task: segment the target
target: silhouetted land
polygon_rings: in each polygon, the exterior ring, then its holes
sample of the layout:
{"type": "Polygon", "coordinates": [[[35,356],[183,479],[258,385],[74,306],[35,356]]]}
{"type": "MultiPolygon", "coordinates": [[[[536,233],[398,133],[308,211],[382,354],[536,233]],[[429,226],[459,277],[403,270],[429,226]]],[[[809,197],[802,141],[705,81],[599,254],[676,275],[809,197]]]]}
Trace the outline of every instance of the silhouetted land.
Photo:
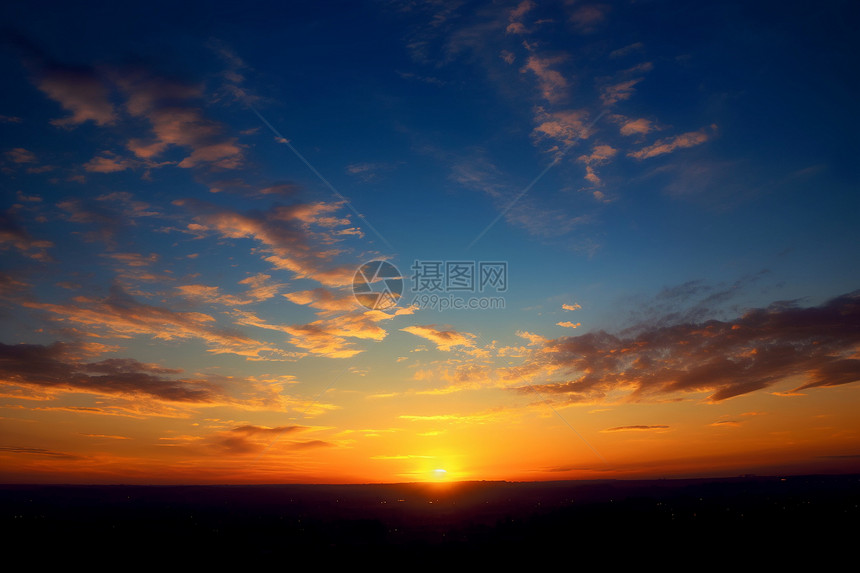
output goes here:
{"type": "Polygon", "coordinates": [[[860,475],[650,481],[466,482],[457,484],[201,486],[138,486],[0,485],[0,515],[7,558],[12,553],[26,554],[32,564],[44,560],[97,564],[172,563],[177,559],[196,564],[272,565],[288,569],[298,568],[297,559],[310,558],[315,567],[334,560],[378,560],[403,564],[404,569],[468,557],[487,563],[526,558],[542,562],[560,555],[569,567],[588,564],[615,569],[615,565],[696,559],[696,566],[795,563],[801,558],[814,558],[818,567],[826,567],[847,556],[855,566],[860,519],[860,475]]]}

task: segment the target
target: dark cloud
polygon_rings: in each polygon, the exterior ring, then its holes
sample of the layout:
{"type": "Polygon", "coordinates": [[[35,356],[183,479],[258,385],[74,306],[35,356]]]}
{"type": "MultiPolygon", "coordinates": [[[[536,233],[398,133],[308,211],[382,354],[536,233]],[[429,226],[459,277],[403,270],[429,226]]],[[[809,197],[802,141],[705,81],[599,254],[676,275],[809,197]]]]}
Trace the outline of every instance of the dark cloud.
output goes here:
{"type": "Polygon", "coordinates": [[[296,433],[307,429],[307,427],[296,425],[269,428],[261,426],[245,425],[233,429],[227,432],[221,432],[212,437],[209,443],[209,447],[219,453],[240,454],[247,454],[261,451],[284,434],[296,433]]]}
{"type": "Polygon", "coordinates": [[[141,395],[174,402],[204,403],[213,401],[218,395],[217,388],[209,382],[171,379],[164,376],[178,371],[142,363],[132,359],[110,359],[92,363],[78,363],[71,359],[75,350],[73,345],[56,342],[49,345],[26,344],[12,345],[0,344],[0,375],[4,384],[34,386],[113,395],[141,395]]]}
{"type": "Polygon", "coordinates": [[[6,250],[11,248],[15,250],[20,254],[31,259],[42,261],[49,261],[51,259],[47,252],[47,248],[52,247],[53,243],[49,241],[34,239],[20,224],[17,217],[13,211],[9,210],[5,212],[0,212],[0,251],[6,250]]]}
{"type": "Polygon", "coordinates": [[[669,429],[669,425],[631,425],[627,426],[622,426],[610,428],[603,430],[605,432],[632,431],[645,431],[656,430],[669,429]]]}
{"type": "Polygon", "coordinates": [[[0,452],[6,452],[14,454],[20,454],[44,456],[55,458],[59,458],[72,460],[81,458],[78,456],[62,452],[54,451],[41,448],[18,447],[6,446],[0,446],[0,452]]]}
{"type": "MultiPolygon", "coordinates": [[[[860,381],[860,360],[855,358],[860,340],[860,295],[860,291],[838,297],[819,307],[800,308],[791,303],[778,303],[764,309],[754,309],[733,320],[644,326],[632,335],[614,335],[601,331],[576,336],[547,340],[515,374],[535,376],[545,370],[564,373],[568,379],[536,386],[541,393],[564,395],[570,400],[601,399],[614,391],[630,391],[629,398],[633,400],[663,399],[685,393],[710,392],[710,400],[717,401],[768,388],[791,377],[802,376],[807,380],[797,390],[815,387],[835,386],[860,381]]],[[[531,392],[531,387],[520,387],[521,392],[531,392]]]]}

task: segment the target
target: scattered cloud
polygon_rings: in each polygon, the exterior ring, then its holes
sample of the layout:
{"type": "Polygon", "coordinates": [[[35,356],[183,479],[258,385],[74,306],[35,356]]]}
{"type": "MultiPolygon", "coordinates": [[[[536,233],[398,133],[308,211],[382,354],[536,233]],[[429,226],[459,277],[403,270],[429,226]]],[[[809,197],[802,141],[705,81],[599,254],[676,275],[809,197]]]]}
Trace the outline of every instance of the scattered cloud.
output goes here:
{"type": "Polygon", "coordinates": [[[624,118],[620,129],[620,133],[625,136],[640,135],[646,135],[656,129],[652,121],[644,118],[632,119],[624,118]]]}
{"type": "MultiPolygon", "coordinates": [[[[627,154],[631,157],[642,160],[673,152],[678,149],[693,147],[701,144],[709,140],[711,136],[707,128],[703,128],[697,131],[686,133],[672,137],[662,139],[640,150],[627,154]]],[[[710,127],[711,132],[716,131],[716,124],[710,127]]]]}
{"type": "Polygon", "coordinates": [[[609,55],[610,58],[617,58],[625,56],[629,54],[643,49],[644,45],[642,42],[636,42],[627,45],[623,47],[612,51],[609,55]]]}
{"type": "Polygon", "coordinates": [[[537,77],[541,93],[544,99],[551,103],[555,103],[565,97],[567,92],[568,84],[563,75],[555,69],[552,68],[566,59],[564,56],[546,57],[542,57],[535,55],[530,55],[521,72],[532,72],[537,77]]]}
{"type": "Polygon", "coordinates": [[[35,239],[21,226],[16,215],[11,209],[4,213],[0,212],[0,250],[13,249],[23,256],[34,260],[46,262],[52,259],[46,250],[54,246],[51,241],[35,239]]]}
{"type": "Polygon", "coordinates": [[[628,426],[622,426],[610,428],[601,431],[606,432],[623,432],[632,431],[636,432],[643,431],[655,431],[666,430],[671,427],[667,425],[630,425],[628,426]]]}
{"type": "Polygon", "coordinates": [[[118,116],[116,109],[110,99],[110,88],[99,74],[90,68],[51,65],[44,68],[37,82],[37,87],[72,115],[51,121],[54,126],[70,128],[91,121],[100,126],[115,124],[118,116]]]}
{"type": "Polygon", "coordinates": [[[605,20],[610,7],[605,4],[575,4],[574,9],[570,16],[570,20],[578,31],[582,33],[591,33],[605,20]]]}
{"type": "Polygon", "coordinates": [[[443,330],[434,325],[416,325],[403,328],[401,330],[429,340],[437,345],[438,349],[446,352],[451,350],[456,347],[473,348],[474,344],[475,335],[468,333],[461,333],[451,329],[443,330]]]}
{"type": "Polygon", "coordinates": [[[24,148],[14,148],[7,151],[4,154],[7,160],[17,164],[23,164],[36,163],[37,159],[34,153],[24,148]]]}

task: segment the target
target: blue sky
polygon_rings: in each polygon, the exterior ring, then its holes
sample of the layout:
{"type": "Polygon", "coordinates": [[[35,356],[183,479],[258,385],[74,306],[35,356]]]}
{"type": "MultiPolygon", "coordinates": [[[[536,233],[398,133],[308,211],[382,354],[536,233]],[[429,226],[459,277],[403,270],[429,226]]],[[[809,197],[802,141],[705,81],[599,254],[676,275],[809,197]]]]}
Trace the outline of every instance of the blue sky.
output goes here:
{"type": "MultiPolygon", "coordinates": [[[[24,478],[72,470],[42,467],[39,450],[105,461],[107,475],[151,475],[165,461],[153,446],[166,439],[195,461],[237,431],[246,454],[258,452],[277,428],[302,427],[302,468],[283,479],[326,481],[342,466],[357,480],[405,479],[425,470],[364,468],[360,459],[423,459],[405,437],[378,450],[346,437],[378,419],[396,436],[419,402],[431,416],[470,415],[485,423],[487,410],[511,412],[537,436],[547,419],[516,388],[541,388],[556,422],[577,420],[596,437],[608,423],[582,419],[580,405],[613,412],[613,426],[689,432],[687,413],[726,400],[762,400],[810,386],[844,404],[856,403],[856,324],[851,309],[858,287],[858,150],[856,6],[849,2],[524,2],[174,3],[117,4],[15,3],[0,8],[7,33],[0,59],[6,80],[0,98],[2,138],[2,340],[9,358],[6,426],[24,478]],[[503,309],[443,311],[413,305],[409,269],[415,261],[506,261],[509,281],[503,309]],[[712,321],[741,330],[761,312],[775,320],[821,320],[807,337],[781,323],[736,347],[728,342],[677,362],[671,343],[629,369],[596,360],[607,344],[622,353],[629,335],[645,345],[680,327],[695,329],[712,321]],[[372,258],[389,260],[405,274],[405,295],[394,309],[368,310],[356,305],[350,289],[354,270],[372,258]],[[63,429],[94,423],[89,412],[118,419],[126,440],[99,447],[60,440],[63,429]],[[655,413],[659,423],[642,423],[633,402],[677,400],[677,410],[655,413]],[[794,348],[770,377],[759,373],[764,348],[794,348]],[[819,334],[834,346],[816,362],[799,358],[819,334]],[[658,382],[652,361],[658,354],[671,362],[658,382]],[[731,374],[685,376],[706,365],[731,374]],[[57,363],[50,375],[29,363],[57,363]],[[35,419],[51,430],[27,430],[35,419]]],[[[550,448],[545,458],[506,469],[501,456],[451,473],[462,477],[539,475],[560,452],[550,448]]],[[[858,429],[844,418],[841,438],[823,439],[837,456],[855,452],[858,429]]],[[[786,397],[779,404],[738,406],[743,411],[783,411],[786,397]]],[[[601,446],[629,461],[628,443],[601,446]]],[[[277,456],[291,461],[300,454],[285,447],[277,456]]],[[[654,441],[656,460],[672,448],[654,441]]]]}

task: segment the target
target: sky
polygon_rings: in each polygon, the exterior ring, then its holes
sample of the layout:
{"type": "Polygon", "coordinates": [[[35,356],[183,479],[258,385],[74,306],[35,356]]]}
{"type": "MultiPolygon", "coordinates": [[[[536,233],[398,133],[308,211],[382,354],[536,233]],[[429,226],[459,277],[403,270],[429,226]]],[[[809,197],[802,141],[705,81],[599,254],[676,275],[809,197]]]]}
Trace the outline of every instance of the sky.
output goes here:
{"type": "Polygon", "coordinates": [[[857,5],[851,2],[487,1],[360,2],[5,3],[1,8],[3,89],[0,93],[0,480],[9,483],[351,483],[478,480],[614,479],[860,471],[860,235],[857,5]]]}

